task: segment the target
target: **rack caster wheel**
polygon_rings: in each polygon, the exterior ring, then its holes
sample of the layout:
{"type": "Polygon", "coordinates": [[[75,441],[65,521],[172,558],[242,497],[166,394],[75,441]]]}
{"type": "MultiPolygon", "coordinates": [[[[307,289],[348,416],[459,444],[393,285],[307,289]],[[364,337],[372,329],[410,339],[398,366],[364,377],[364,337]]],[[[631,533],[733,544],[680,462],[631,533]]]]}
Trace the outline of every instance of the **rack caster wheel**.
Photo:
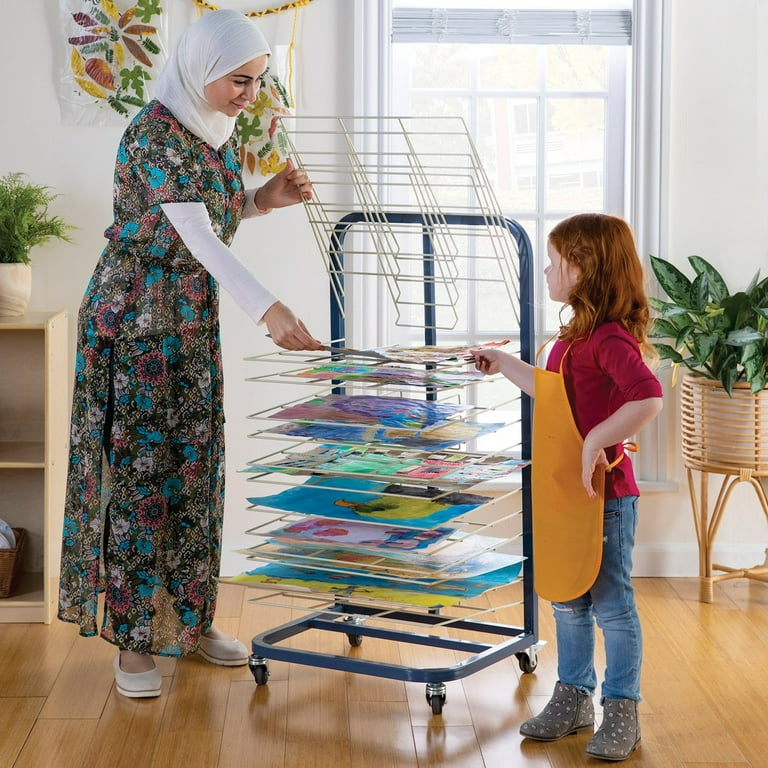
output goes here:
{"type": "Polygon", "coordinates": [[[433,715],[441,715],[446,699],[446,686],[441,683],[428,683],[426,687],[426,699],[431,708],[433,715]]]}
{"type": "Polygon", "coordinates": [[[248,661],[248,665],[251,672],[257,685],[261,686],[267,684],[269,674],[269,670],[267,660],[262,657],[250,656],[248,661]]]}
{"type": "MultiPolygon", "coordinates": [[[[350,647],[361,647],[363,640],[363,636],[355,633],[347,633],[347,637],[350,647]]],[[[349,615],[344,618],[344,624],[350,624],[354,626],[362,625],[365,621],[365,617],[357,615],[349,615]]]]}
{"type": "Polygon", "coordinates": [[[535,649],[532,648],[526,651],[515,654],[518,660],[520,670],[524,673],[531,673],[536,669],[538,664],[537,655],[535,649]]]}

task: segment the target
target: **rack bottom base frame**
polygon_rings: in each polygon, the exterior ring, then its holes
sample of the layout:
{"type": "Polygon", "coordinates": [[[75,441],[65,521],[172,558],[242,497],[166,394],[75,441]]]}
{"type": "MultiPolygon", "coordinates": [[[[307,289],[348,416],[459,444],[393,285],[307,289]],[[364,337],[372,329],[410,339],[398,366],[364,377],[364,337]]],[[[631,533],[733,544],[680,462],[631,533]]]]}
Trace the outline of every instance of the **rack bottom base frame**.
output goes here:
{"type": "Polygon", "coordinates": [[[543,644],[524,628],[486,622],[445,618],[436,613],[418,614],[344,602],[336,604],[263,632],[252,639],[252,653],[248,663],[257,685],[266,685],[269,675],[268,660],[271,659],[410,682],[425,682],[427,703],[431,706],[433,714],[440,714],[446,699],[445,683],[460,679],[513,655],[517,658],[521,672],[532,673],[538,664],[537,653],[543,644]],[[370,637],[473,654],[468,658],[450,667],[431,668],[412,667],[277,645],[310,629],[346,634],[350,647],[360,647],[365,637],[370,637]],[[509,639],[494,644],[365,625],[366,619],[385,615],[388,621],[421,624],[428,628],[448,625],[454,630],[501,636],[509,639]]]}

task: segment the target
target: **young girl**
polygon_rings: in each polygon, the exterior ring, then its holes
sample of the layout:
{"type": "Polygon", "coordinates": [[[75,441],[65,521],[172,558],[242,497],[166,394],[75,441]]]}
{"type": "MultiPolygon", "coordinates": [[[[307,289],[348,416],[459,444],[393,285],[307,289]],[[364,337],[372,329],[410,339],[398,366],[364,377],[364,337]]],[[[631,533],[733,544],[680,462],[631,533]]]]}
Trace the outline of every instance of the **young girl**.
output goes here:
{"type": "MultiPolygon", "coordinates": [[[[603,214],[580,214],[564,220],[551,231],[548,243],[549,264],[545,272],[550,298],[571,307],[571,319],[563,325],[547,360],[546,372],[561,372],[579,438],[572,483],[562,494],[563,504],[547,513],[567,516],[583,500],[600,496],[599,479],[606,468],[618,461],[605,475],[601,560],[598,549],[599,572],[594,582],[581,596],[562,602],[553,601],[558,653],[558,678],[552,698],[541,713],[523,723],[519,733],[534,740],[553,741],[594,725],[593,695],[597,684],[594,662],[594,620],[603,631],[607,666],[601,692],[603,722],[588,744],[587,754],[612,761],[627,759],[641,741],[636,707],[639,700],[642,647],[641,631],[630,579],[639,494],[630,460],[624,456],[623,442],[655,418],[662,406],[660,384],[644,362],[643,355],[653,355],[645,334],[650,314],[643,286],[643,273],[630,228],[621,218],[603,214]]],[[[535,396],[537,375],[533,366],[497,349],[477,349],[472,352],[477,369],[487,374],[501,373],[530,395],[535,396]]],[[[536,400],[533,435],[535,464],[538,424],[552,403],[536,400]]],[[[568,424],[554,427],[555,438],[569,439],[568,424]]],[[[534,477],[534,541],[536,537],[536,484],[543,476],[534,477]]],[[[543,481],[557,482],[553,472],[547,478],[545,468],[543,481]]]]}

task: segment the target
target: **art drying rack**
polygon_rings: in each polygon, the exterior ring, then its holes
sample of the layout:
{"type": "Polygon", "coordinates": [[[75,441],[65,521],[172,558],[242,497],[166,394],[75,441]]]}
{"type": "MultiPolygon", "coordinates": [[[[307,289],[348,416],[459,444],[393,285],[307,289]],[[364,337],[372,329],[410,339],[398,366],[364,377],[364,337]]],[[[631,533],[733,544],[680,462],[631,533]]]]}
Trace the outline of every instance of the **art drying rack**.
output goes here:
{"type": "MultiPolygon", "coordinates": [[[[492,339],[501,327],[510,341],[504,348],[530,362],[533,354],[531,245],[524,228],[501,213],[463,121],[455,118],[291,118],[286,127],[294,161],[309,171],[316,193],[305,209],[329,278],[332,344],[325,355],[278,351],[249,359],[260,366],[251,380],[281,393],[281,403],[252,415],[261,428],[252,435],[261,447],[277,439],[280,447],[248,465],[250,483],[295,488],[311,476],[342,487],[349,474],[311,463],[291,475],[284,464],[335,440],[273,433],[275,415],[306,400],[308,386],[315,397],[330,394],[409,397],[465,406],[463,418],[478,423],[503,421],[504,427],[493,434],[439,451],[448,460],[465,455],[477,463],[520,459],[521,468],[483,504],[449,523],[456,530],[434,550],[450,561],[471,536],[487,536],[493,551],[523,558],[512,601],[498,606],[485,594],[455,603],[440,595],[441,571],[426,579],[422,568],[393,565],[384,555],[361,571],[354,552],[330,559],[323,547],[288,558],[289,567],[326,576],[344,585],[334,592],[308,584],[267,580],[252,584],[246,574],[237,578],[263,591],[253,602],[306,607],[300,617],[253,637],[249,666],[258,685],[267,684],[271,659],[426,684],[426,699],[436,715],[446,701],[446,684],[514,655],[524,673],[537,667],[538,634],[536,597],[533,591],[530,492],[531,402],[501,377],[449,385],[392,385],[378,379],[318,380],[306,375],[323,364],[394,365],[437,374],[470,370],[464,360],[389,364],[354,351],[394,345],[471,345],[492,339]],[[365,658],[361,645],[365,637],[455,651],[463,659],[446,667],[417,667],[365,658]],[[345,634],[350,647],[346,654],[321,653],[284,642],[311,630],[345,634]],[[424,596],[419,605],[352,584],[386,577],[424,596]],[[480,316],[490,331],[468,321],[480,316]],[[374,313],[378,322],[365,322],[374,313]]],[[[261,542],[247,551],[255,565],[287,561],[270,542],[271,531],[306,516],[254,503],[256,525],[250,530],[261,542]]],[[[361,476],[388,483],[384,495],[396,496],[405,483],[437,496],[467,489],[432,479],[373,474],[361,476]]],[[[370,428],[359,442],[363,450],[399,452],[404,447],[394,439],[370,438],[370,428]]],[[[413,431],[404,427],[398,433],[408,447],[413,431]]]]}

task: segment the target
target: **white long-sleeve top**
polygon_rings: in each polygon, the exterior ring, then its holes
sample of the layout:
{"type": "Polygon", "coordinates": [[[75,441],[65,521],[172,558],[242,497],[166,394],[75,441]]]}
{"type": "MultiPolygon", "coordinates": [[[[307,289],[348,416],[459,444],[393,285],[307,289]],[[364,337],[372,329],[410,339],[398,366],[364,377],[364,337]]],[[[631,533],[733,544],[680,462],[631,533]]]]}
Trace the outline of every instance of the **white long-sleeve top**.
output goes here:
{"type": "MultiPolygon", "coordinates": [[[[202,202],[164,203],[161,207],[189,251],[231,296],[242,310],[257,323],[261,322],[264,314],[278,299],[256,279],[252,273],[240,262],[230,248],[219,239],[213,230],[209,214],[202,202]]],[[[248,191],[243,212],[243,218],[264,214],[255,206],[255,192],[248,191]]]]}

